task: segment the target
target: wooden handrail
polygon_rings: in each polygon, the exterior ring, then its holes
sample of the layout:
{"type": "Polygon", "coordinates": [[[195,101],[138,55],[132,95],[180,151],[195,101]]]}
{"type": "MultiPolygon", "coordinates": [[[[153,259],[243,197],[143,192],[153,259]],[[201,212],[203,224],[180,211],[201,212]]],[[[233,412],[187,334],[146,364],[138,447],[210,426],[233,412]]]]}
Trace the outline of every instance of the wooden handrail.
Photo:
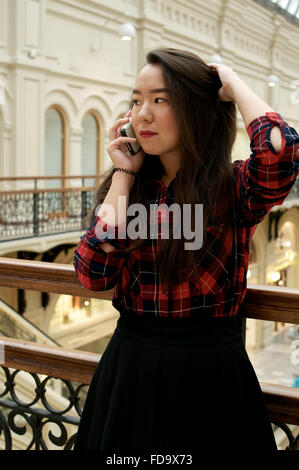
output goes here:
{"type": "Polygon", "coordinates": [[[43,345],[32,342],[27,342],[12,338],[0,337],[0,346],[4,360],[1,365],[24,371],[47,375],[57,378],[76,381],[80,383],[84,383],[89,384],[96,367],[102,355],[74,350],[68,350],[62,347],[43,345]]]}
{"type": "MultiPolygon", "coordinates": [[[[26,260],[19,260],[10,258],[0,257],[0,285],[8,287],[12,287],[47,292],[80,296],[88,298],[95,298],[107,300],[112,300],[112,290],[108,291],[92,291],[85,288],[80,284],[75,272],[73,265],[26,260]]],[[[288,323],[299,324],[299,289],[258,285],[248,285],[247,292],[242,307],[242,313],[248,318],[252,318],[261,320],[278,321],[288,323]]]]}
{"type": "Polygon", "coordinates": [[[298,388],[260,382],[260,384],[265,400],[267,406],[270,414],[270,418],[272,422],[277,422],[282,423],[299,425],[299,390],[298,388]]]}
{"type": "Polygon", "coordinates": [[[78,280],[73,266],[68,264],[58,264],[54,263],[28,260],[20,260],[9,258],[0,257],[0,285],[8,287],[13,287],[25,289],[71,295],[108,300],[112,300],[112,291],[91,291],[83,287],[78,280]]]}
{"type": "MultiPolygon", "coordinates": [[[[42,345],[5,337],[0,337],[0,347],[4,359],[3,366],[35,373],[43,374],[53,377],[89,384],[100,359],[102,355],[75,350],[67,350],[60,347],[42,345]]],[[[0,285],[26,289],[110,300],[112,299],[112,291],[91,291],[81,286],[72,265],[6,258],[0,258],[0,285]]],[[[256,285],[249,286],[242,307],[242,313],[248,318],[289,323],[299,324],[299,289],[256,285]]],[[[299,389],[274,384],[260,383],[269,413],[271,421],[299,425],[299,389]]]]}
{"type": "Polygon", "coordinates": [[[0,191],[0,195],[7,195],[18,194],[16,195],[25,194],[49,193],[53,192],[57,193],[60,192],[62,193],[74,191],[79,192],[93,191],[96,189],[93,187],[83,187],[79,186],[81,187],[74,187],[70,188],[66,187],[62,188],[37,189],[17,190],[0,191]]]}
{"type": "Polygon", "coordinates": [[[104,176],[102,175],[96,175],[92,174],[94,175],[76,175],[52,176],[35,176],[15,177],[0,177],[0,182],[3,181],[15,181],[34,180],[55,180],[59,179],[63,180],[68,179],[83,179],[100,178],[104,176]]]}
{"type": "MultiPolygon", "coordinates": [[[[74,350],[68,350],[60,347],[41,345],[35,343],[18,340],[5,337],[0,337],[0,346],[3,351],[4,362],[0,365],[10,368],[47,375],[51,377],[75,381],[81,383],[89,384],[100,359],[101,355],[93,353],[74,350]]],[[[268,409],[270,415],[270,419],[274,421],[297,425],[299,424],[299,390],[294,388],[273,384],[260,383],[268,409]]]]}
{"type": "Polygon", "coordinates": [[[248,285],[247,292],[242,307],[243,314],[248,318],[288,323],[299,324],[299,289],[293,288],[275,286],[257,285],[248,285]]]}
{"type": "Polygon", "coordinates": [[[65,186],[65,181],[71,179],[99,179],[104,178],[104,174],[98,175],[74,175],[66,176],[68,175],[60,176],[39,176],[15,177],[0,177],[0,182],[23,181],[38,181],[57,180],[61,180],[63,184],[63,188],[36,189],[18,190],[6,190],[0,191],[0,195],[19,194],[29,194],[54,192],[77,191],[85,191],[90,190],[94,191],[95,187],[87,187],[69,188],[65,186]]]}

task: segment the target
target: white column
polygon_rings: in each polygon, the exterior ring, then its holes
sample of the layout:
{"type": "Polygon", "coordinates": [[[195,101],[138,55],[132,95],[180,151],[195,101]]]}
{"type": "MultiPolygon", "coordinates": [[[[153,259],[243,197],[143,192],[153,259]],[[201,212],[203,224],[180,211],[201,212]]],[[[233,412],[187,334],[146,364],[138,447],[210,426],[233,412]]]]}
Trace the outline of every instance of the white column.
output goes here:
{"type": "MultiPolygon", "coordinates": [[[[0,173],[3,177],[8,176],[13,176],[16,170],[15,167],[15,161],[11,158],[12,152],[12,128],[10,124],[3,123],[3,131],[2,136],[3,134],[2,150],[1,148],[2,154],[2,168],[0,169],[0,173]]],[[[3,190],[14,190],[15,186],[15,182],[5,182],[1,185],[3,190]]]]}
{"type": "Polygon", "coordinates": [[[101,164],[100,173],[102,173],[108,170],[112,165],[112,161],[109,155],[106,150],[106,148],[109,144],[109,129],[103,129],[103,140],[104,142],[103,149],[101,149],[101,164]]]}
{"type": "MultiPolygon", "coordinates": [[[[67,174],[72,175],[82,175],[81,166],[81,158],[82,138],[83,130],[81,126],[76,128],[70,128],[69,151],[69,161],[67,167],[67,174]]],[[[81,179],[71,179],[67,182],[69,187],[81,187],[82,183],[81,179]]]]}

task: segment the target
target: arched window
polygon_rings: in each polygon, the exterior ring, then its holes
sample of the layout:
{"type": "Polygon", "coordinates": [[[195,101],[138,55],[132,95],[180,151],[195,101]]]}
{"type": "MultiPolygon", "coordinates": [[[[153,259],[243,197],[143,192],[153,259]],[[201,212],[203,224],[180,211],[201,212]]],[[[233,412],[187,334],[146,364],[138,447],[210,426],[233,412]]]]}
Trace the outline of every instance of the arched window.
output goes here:
{"type": "MultiPolygon", "coordinates": [[[[65,123],[63,115],[57,107],[53,106],[47,110],[45,117],[45,140],[44,163],[44,176],[54,176],[52,175],[63,176],[65,173],[65,123]]],[[[61,180],[48,180],[45,185],[46,188],[54,188],[61,187],[61,180]]]]}
{"type": "MultiPolygon", "coordinates": [[[[82,124],[83,132],[82,136],[81,159],[81,171],[82,175],[94,175],[98,174],[100,166],[99,163],[99,122],[95,114],[91,111],[86,114],[83,119],[82,124]]],[[[86,179],[83,186],[93,186],[95,182],[93,179],[86,179]]]]}

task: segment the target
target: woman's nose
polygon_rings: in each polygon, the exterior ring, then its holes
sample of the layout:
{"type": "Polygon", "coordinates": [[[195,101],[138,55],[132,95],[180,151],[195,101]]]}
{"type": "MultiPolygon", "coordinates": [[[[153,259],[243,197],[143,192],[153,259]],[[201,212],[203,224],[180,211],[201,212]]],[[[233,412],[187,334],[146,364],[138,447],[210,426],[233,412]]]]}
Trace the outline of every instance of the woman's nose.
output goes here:
{"type": "Polygon", "coordinates": [[[149,106],[145,104],[143,104],[142,108],[140,110],[139,115],[142,119],[147,120],[152,120],[152,114],[151,110],[149,106]]]}

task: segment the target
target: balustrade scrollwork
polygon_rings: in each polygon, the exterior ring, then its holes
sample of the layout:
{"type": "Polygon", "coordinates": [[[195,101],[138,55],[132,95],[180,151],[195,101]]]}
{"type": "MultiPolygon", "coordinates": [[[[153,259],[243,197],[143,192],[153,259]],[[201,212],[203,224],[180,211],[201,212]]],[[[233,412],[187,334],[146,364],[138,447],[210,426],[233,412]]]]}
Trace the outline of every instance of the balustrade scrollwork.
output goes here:
{"type": "Polygon", "coordinates": [[[35,373],[1,367],[3,382],[2,390],[0,390],[0,449],[13,450],[17,436],[22,436],[22,450],[56,450],[60,448],[71,451],[75,442],[77,430],[86,396],[88,385],[80,384],[64,379],[58,379],[48,376],[41,376],[35,373]],[[61,409],[52,403],[58,398],[61,409]]]}
{"type": "Polygon", "coordinates": [[[59,190],[55,191],[27,192],[9,192],[0,194],[0,237],[1,241],[18,239],[43,235],[63,233],[71,231],[77,231],[83,229],[82,224],[83,219],[92,205],[94,195],[92,190],[66,190],[64,191],[59,190]]]}

